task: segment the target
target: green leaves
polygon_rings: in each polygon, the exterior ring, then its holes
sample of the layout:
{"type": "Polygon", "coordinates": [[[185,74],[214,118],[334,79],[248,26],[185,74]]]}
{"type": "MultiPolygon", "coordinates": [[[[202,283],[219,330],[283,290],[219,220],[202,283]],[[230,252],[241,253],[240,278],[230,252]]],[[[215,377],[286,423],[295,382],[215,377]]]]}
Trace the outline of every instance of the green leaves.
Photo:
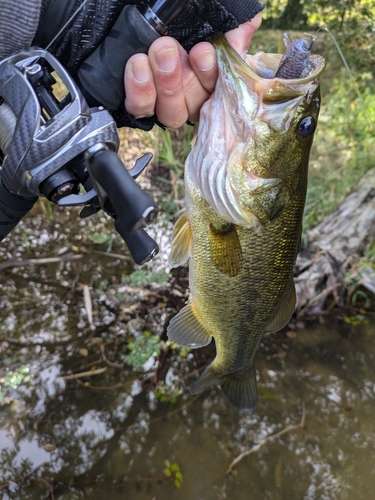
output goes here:
{"type": "MultiPolygon", "coordinates": [[[[15,370],[11,371],[6,374],[4,378],[0,379],[0,385],[4,388],[17,389],[17,387],[21,385],[29,382],[31,378],[29,374],[29,369],[26,365],[22,365],[15,370]]],[[[13,358],[8,358],[2,363],[6,364],[10,364],[14,361],[13,358]]],[[[0,397],[4,397],[4,392],[0,391],[0,397]]]]}
{"type": "Polygon", "coordinates": [[[154,393],[156,398],[161,402],[169,402],[174,405],[177,401],[178,396],[181,394],[181,390],[175,387],[171,386],[168,385],[160,381],[159,381],[157,385],[154,393]]]}
{"type": "Polygon", "coordinates": [[[129,342],[128,347],[131,353],[127,356],[126,361],[129,364],[136,370],[141,371],[144,369],[144,364],[148,361],[150,357],[154,356],[158,356],[160,353],[160,338],[157,336],[153,336],[150,332],[146,331],[140,336],[136,337],[133,341],[129,342]]]}
{"type": "Polygon", "coordinates": [[[165,463],[166,467],[163,472],[166,476],[171,478],[173,481],[175,486],[179,489],[183,480],[183,476],[181,472],[180,467],[178,463],[172,463],[168,460],[166,460],[165,463]]]}
{"type": "Polygon", "coordinates": [[[138,288],[147,283],[155,283],[159,285],[166,283],[170,275],[165,270],[157,271],[151,271],[140,269],[136,270],[129,275],[125,277],[125,283],[134,288],[138,288]]]}

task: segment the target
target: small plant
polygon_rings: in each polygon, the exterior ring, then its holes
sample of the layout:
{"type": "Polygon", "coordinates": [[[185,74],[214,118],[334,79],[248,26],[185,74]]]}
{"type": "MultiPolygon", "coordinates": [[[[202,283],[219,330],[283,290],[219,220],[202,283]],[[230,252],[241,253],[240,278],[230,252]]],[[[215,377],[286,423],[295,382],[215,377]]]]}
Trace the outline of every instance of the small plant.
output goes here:
{"type": "Polygon", "coordinates": [[[163,270],[159,271],[149,271],[141,269],[140,270],[136,270],[129,275],[124,278],[125,283],[133,288],[137,288],[147,283],[154,283],[160,285],[166,283],[169,277],[169,273],[168,273],[163,270]]]}
{"type": "Polygon", "coordinates": [[[114,238],[113,234],[111,232],[104,230],[99,231],[101,232],[95,232],[87,237],[87,238],[95,244],[99,245],[103,244],[107,244],[107,252],[111,252],[113,244],[114,238]]]}
{"type": "Polygon", "coordinates": [[[185,358],[191,350],[191,348],[184,346],[180,346],[177,344],[168,340],[167,345],[173,350],[178,351],[179,356],[183,358],[185,358]]]}
{"type": "Polygon", "coordinates": [[[350,325],[355,326],[363,325],[367,325],[369,324],[369,320],[363,315],[362,314],[358,314],[353,316],[348,316],[344,317],[344,322],[350,325]]]}
{"type": "Polygon", "coordinates": [[[164,383],[159,381],[156,387],[155,392],[155,397],[161,402],[169,402],[172,404],[176,404],[178,396],[181,394],[181,390],[172,386],[170,386],[164,383]]]}
{"type": "Polygon", "coordinates": [[[143,334],[136,338],[128,344],[128,349],[130,350],[130,354],[126,357],[126,362],[130,365],[136,370],[141,371],[144,369],[144,364],[153,356],[157,357],[160,353],[160,338],[157,336],[153,336],[150,332],[146,331],[143,334]]]}
{"type": "MultiPolygon", "coordinates": [[[[15,389],[22,384],[29,382],[31,378],[29,374],[29,368],[25,365],[21,365],[18,369],[11,371],[5,375],[4,379],[0,379],[0,383],[4,389],[5,388],[15,389]]],[[[4,392],[0,391],[0,397],[4,397],[4,392]]],[[[9,364],[5,362],[8,360],[5,360],[4,364],[9,364]]]]}
{"type": "Polygon", "coordinates": [[[174,485],[178,488],[180,488],[183,480],[183,476],[181,472],[180,467],[178,463],[172,463],[168,460],[166,460],[165,463],[166,467],[163,472],[166,476],[171,478],[172,480],[173,478],[174,485]]]}

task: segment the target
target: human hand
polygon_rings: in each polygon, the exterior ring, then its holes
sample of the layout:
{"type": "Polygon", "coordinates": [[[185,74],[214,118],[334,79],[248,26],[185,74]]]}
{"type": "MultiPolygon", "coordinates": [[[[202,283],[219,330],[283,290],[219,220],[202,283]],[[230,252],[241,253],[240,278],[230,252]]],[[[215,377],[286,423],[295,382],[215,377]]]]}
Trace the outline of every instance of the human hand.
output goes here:
{"type": "MultiPolygon", "coordinates": [[[[131,57],[126,65],[124,79],[126,96],[125,103],[126,110],[138,119],[156,114],[159,121],[169,128],[177,128],[182,125],[188,120],[198,121],[200,108],[214,90],[218,73],[215,50],[209,42],[201,42],[195,45],[188,54],[176,40],[166,36],[158,39],[152,44],[147,55],[143,54],[137,54],[131,57]]],[[[241,55],[245,57],[254,34],[261,24],[261,12],[252,19],[225,34],[226,38],[241,55]]]]}

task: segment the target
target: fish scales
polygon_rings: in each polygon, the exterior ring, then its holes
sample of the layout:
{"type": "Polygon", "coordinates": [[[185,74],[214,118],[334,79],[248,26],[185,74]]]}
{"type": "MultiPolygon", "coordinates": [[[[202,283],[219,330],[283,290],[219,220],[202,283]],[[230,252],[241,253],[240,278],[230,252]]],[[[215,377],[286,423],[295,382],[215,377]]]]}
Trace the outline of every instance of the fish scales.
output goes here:
{"type": "Polygon", "coordinates": [[[189,260],[189,280],[191,296],[187,304],[169,324],[167,334],[173,342],[195,348],[208,344],[215,337],[217,357],[190,388],[193,395],[214,384],[219,384],[230,403],[240,410],[253,410],[257,402],[256,374],[253,359],[263,332],[276,331],[287,323],[295,307],[293,268],[299,245],[307,185],[308,158],[320,106],[318,77],[324,68],[324,59],[319,56],[309,56],[309,73],[302,78],[287,80],[275,77],[282,55],[258,54],[248,57],[246,64],[221,34],[214,42],[218,53],[219,77],[214,94],[202,108],[197,138],[185,165],[186,211],[176,223],[169,264],[174,267],[189,260]]]}
{"type": "Polygon", "coordinates": [[[265,324],[276,307],[285,288],[290,285],[293,278],[293,267],[298,249],[302,215],[305,201],[305,186],[302,181],[298,192],[288,207],[273,224],[267,227],[261,237],[254,232],[240,227],[236,228],[241,248],[247,249],[243,254],[241,271],[234,277],[225,275],[212,265],[210,247],[210,219],[211,211],[193,185],[187,180],[186,185],[193,202],[189,218],[193,236],[189,268],[195,270],[190,273],[190,285],[194,292],[195,299],[204,313],[205,322],[210,332],[217,332],[215,339],[219,356],[215,362],[218,367],[222,361],[221,357],[236,370],[248,371],[260,337],[264,331],[265,324]],[[272,256],[262,267],[260,263],[266,254],[272,256]],[[225,334],[233,329],[238,333],[235,337],[225,334]],[[238,345],[239,349],[234,348],[234,344],[238,345]]]}

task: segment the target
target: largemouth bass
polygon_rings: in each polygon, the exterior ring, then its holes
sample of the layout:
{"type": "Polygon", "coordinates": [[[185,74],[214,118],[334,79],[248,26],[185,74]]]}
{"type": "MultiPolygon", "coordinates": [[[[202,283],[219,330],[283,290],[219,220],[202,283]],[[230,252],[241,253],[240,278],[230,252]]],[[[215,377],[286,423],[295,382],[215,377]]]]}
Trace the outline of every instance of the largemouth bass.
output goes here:
{"type": "MultiPolygon", "coordinates": [[[[229,402],[240,410],[253,410],[257,402],[257,384],[253,358],[263,333],[277,331],[287,323],[294,311],[296,298],[293,280],[293,268],[299,246],[307,183],[309,154],[320,108],[319,77],[325,66],[324,58],[316,55],[305,54],[302,77],[290,79],[275,77],[283,55],[259,53],[244,60],[220,34],[214,40],[218,58],[219,76],[214,93],[202,108],[196,140],[185,164],[186,211],[175,225],[170,261],[170,266],[175,267],[189,260],[189,276],[191,296],[187,304],[171,321],[167,331],[169,339],[178,344],[195,348],[203,346],[215,339],[217,354],[213,362],[191,386],[190,390],[193,395],[218,383],[229,402]]],[[[309,48],[303,43],[300,48],[287,45],[291,56],[309,48]]],[[[291,65],[287,60],[285,68],[288,72],[291,65]]]]}

